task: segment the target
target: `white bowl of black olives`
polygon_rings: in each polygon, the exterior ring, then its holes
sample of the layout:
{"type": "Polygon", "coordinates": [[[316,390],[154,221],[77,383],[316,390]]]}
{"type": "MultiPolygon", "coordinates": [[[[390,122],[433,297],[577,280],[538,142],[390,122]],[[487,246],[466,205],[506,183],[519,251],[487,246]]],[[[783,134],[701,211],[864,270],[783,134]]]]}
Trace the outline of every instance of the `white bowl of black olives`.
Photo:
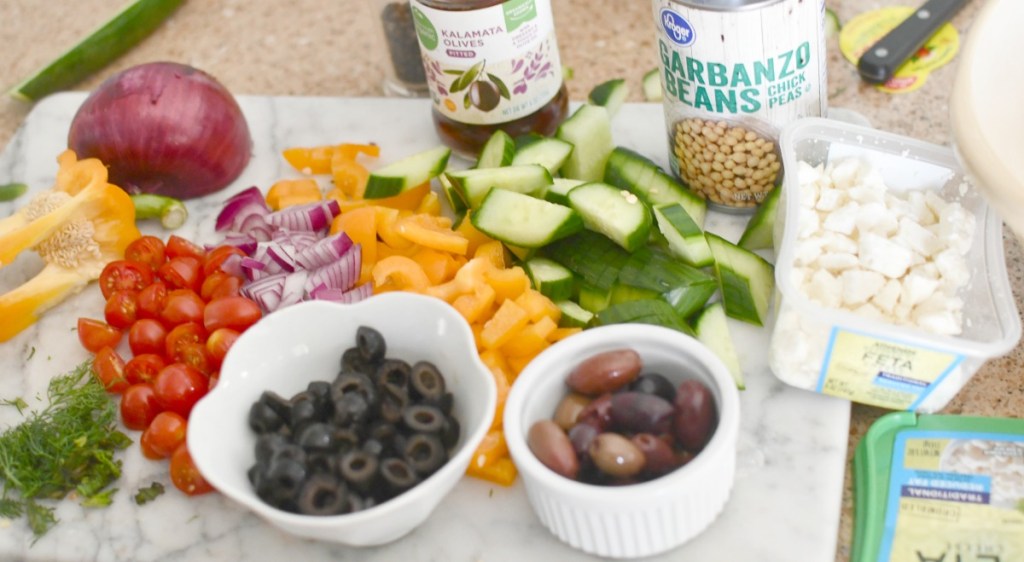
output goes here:
{"type": "Polygon", "coordinates": [[[541,522],[559,539],[592,555],[617,558],[647,557],[675,548],[697,535],[713,522],[724,507],[732,490],[740,415],[738,393],[729,371],[713,353],[693,338],[677,331],[652,325],[626,324],[593,328],[555,344],[536,357],[518,377],[505,406],[503,422],[509,449],[526,489],[528,499],[541,522]]]}
{"type": "Polygon", "coordinates": [[[299,536],[357,546],[379,545],[398,539],[422,523],[464,474],[474,449],[491,425],[496,406],[496,388],[490,373],[478,357],[471,329],[456,311],[441,300],[415,294],[398,292],[379,295],[352,305],[315,301],[297,304],[267,316],[237,339],[224,361],[217,386],[195,406],[189,421],[189,449],[201,473],[216,489],[283,530],[299,536]]]}

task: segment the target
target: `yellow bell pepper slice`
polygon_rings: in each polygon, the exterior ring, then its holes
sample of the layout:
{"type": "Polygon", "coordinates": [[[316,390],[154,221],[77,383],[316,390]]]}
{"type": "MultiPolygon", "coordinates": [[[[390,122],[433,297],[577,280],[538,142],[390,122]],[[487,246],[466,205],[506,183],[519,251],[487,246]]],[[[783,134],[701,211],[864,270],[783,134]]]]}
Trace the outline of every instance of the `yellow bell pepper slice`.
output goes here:
{"type": "Polygon", "coordinates": [[[380,260],[372,267],[372,275],[375,293],[399,290],[415,292],[421,292],[431,285],[429,279],[421,266],[409,257],[398,255],[393,255],[380,260]]]}
{"type": "Polygon", "coordinates": [[[318,183],[313,178],[304,178],[300,179],[289,179],[276,181],[268,191],[265,200],[272,210],[278,210],[295,205],[307,204],[319,201],[323,199],[318,183]]]}

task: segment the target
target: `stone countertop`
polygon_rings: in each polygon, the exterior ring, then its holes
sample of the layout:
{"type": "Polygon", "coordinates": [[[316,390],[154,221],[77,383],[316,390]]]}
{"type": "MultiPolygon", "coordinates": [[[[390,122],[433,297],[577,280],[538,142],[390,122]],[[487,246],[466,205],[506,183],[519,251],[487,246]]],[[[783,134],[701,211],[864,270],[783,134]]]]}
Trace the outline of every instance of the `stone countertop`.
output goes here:
{"type": "MultiPolygon", "coordinates": [[[[285,4],[270,0],[195,0],[185,3],[160,29],[124,56],[75,88],[89,90],[111,73],[139,63],[156,60],[173,60],[194,65],[214,75],[236,94],[330,96],[380,96],[383,74],[382,38],[372,8],[376,3],[363,0],[293,0],[285,4]]],[[[624,2],[620,0],[552,0],[563,63],[574,72],[568,83],[571,99],[582,100],[593,85],[614,77],[625,77],[631,86],[630,101],[641,101],[640,77],[658,63],[648,2],[624,2]]],[[[5,89],[57,55],[120,8],[126,0],[82,0],[43,5],[33,0],[6,0],[0,4],[0,85],[5,89]]],[[[828,45],[829,105],[856,110],[869,118],[875,127],[939,144],[949,144],[948,100],[957,61],[937,70],[920,90],[897,96],[881,93],[858,79],[855,68],[843,59],[834,40],[828,45]]],[[[1021,376],[1024,349],[1020,345],[1007,356],[988,362],[946,408],[943,413],[1015,417],[1024,416],[1024,380],[1021,376]]],[[[5,145],[32,107],[4,96],[0,100],[0,146],[5,145]]],[[[1024,262],[1017,238],[1006,235],[1006,256],[1018,308],[1024,308],[1024,262]]],[[[848,560],[852,530],[851,473],[847,469],[836,561],[848,560]]],[[[853,406],[849,438],[850,454],[866,430],[885,411],[857,405],[853,406]]],[[[842,22],[864,11],[891,4],[882,0],[827,0],[842,22]]],[[[972,0],[952,21],[964,38],[983,0],[972,0]]]]}

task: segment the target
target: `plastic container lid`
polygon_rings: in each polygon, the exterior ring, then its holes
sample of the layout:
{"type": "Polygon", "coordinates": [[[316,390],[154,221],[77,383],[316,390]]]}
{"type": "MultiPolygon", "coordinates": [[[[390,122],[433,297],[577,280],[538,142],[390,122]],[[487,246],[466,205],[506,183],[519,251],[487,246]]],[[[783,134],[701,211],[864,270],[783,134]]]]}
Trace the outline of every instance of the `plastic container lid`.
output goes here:
{"type": "Polygon", "coordinates": [[[922,561],[1001,562],[1024,560],[1024,420],[944,415],[919,415],[909,412],[894,412],[879,418],[868,431],[857,447],[853,461],[855,508],[853,546],[851,556],[852,562],[922,561]]]}

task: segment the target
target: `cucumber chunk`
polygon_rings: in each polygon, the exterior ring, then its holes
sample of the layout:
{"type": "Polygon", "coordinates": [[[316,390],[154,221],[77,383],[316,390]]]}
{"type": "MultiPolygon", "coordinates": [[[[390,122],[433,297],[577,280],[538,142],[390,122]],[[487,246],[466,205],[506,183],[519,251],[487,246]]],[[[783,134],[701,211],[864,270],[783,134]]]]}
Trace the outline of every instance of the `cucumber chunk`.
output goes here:
{"type": "Polygon", "coordinates": [[[618,278],[620,284],[654,292],[673,307],[683,319],[702,309],[718,288],[718,283],[714,277],[694,267],[684,264],[663,250],[650,247],[644,247],[633,253],[621,269],[618,278]]]}
{"type": "Polygon", "coordinates": [[[538,164],[545,167],[552,175],[556,174],[569,157],[573,149],[573,145],[563,140],[551,137],[545,137],[529,143],[516,151],[510,165],[519,165],[538,164]]]}
{"type": "Polygon", "coordinates": [[[675,311],[668,303],[658,299],[649,299],[645,300],[635,300],[611,305],[596,314],[596,324],[603,325],[625,323],[638,323],[651,324],[666,327],[680,331],[689,335],[693,335],[693,330],[675,311]]]}
{"type": "Polygon", "coordinates": [[[545,255],[567,267],[584,282],[605,293],[609,292],[616,282],[623,267],[630,259],[631,255],[605,236],[585,229],[576,235],[560,240],[544,248],[545,255]]]}
{"type": "Polygon", "coordinates": [[[458,218],[464,216],[468,209],[468,205],[461,194],[450,181],[444,173],[439,176],[439,182],[446,200],[454,215],[458,218]]]}
{"type": "Polygon", "coordinates": [[[525,261],[524,267],[531,280],[535,289],[552,300],[557,301],[569,299],[573,295],[574,285],[574,277],[572,271],[560,264],[547,258],[535,257],[525,261]]]}
{"type": "Polygon", "coordinates": [[[589,103],[606,108],[610,119],[615,116],[628,96],[629,90],[627,83],[623,78],[609,80],[594,87],[590,92],[588,96],[589,103]]]}
{"type": "Polygon", "coordinates": [[[451,151],[448,147],[440,146],[404,158],[377,170],[370,174],[363,198],[372,199],[390,197],[426,183],[443,172],[446,167],[451,151]]]}
{"type": "Polygon", "coordinates": [[[602,289],[589,284],[584,283],[580,285],[578,299],[581,307],[595,315],[606,309],[611,303],[611,291],[602,289]]]}
{"type": "Polygon", "coordinates": [[[495,188],[490,190],[479,207],[471,216],[471,222],[477,229],[493,238],[509,244],[525,248],[538,248],[583,229],[583,223],[578,214],[571,208],[551,203],[531,196],[501,188],[495,188]]]}
{"type": "Polygon", "coordinates": [[[687,263],[696,267],[703,267],[713,264],[713,257],[702,229],[689,215],[681,204],[676,203],[653,207],[653,212],[660,232],[665,238],[670,251],[687,263]]]}
{"type": "Polygon", "coordinates": [[[694,325],[697,339],[707,347],[720,359],[730,372],[737,386],[741,390],[745,389],[744,377],[734,343],[729,331],[726,313],[720,300],[705,308],[695,320],[694,325]]]}
{"type": "Polygon", "coordinates": [[[642,88],[645,100],[652,102],[659,102],[663,100],[663,93],[660,74],[661,74],[660,68],[654,68],[645,73],[642,78],[642,88]]]}
{"type": "Polygon", "coordinates": [[[533,195],[538,193],[552,183],[552,176],[545,167],[538,164],[510,166],[494,168],[482,168],[450,172],[445,174],[451,183],[460,191],[470,208],[477,208],[482,202],[492,188],[499,188],[524,194],[533,195]]]}
{"type": "Polygon", "coordinates": [[[705,233],[715,261],[715,269],[725,308],[726,314],[730,317],[762,327],[767,316],[770,298],[774,289],[774,273],[773,266],[758,255],[734,244],[712,233],[705,233]]]}
{"type": "Polygon", "coordinates": [[[547,189],[544,194],[544,198],[551,202],[569,206],[568,194],[573,188],[588,183],[581,180],[577,180],[565,178],[553,178],[553,183],[547,189]]]}
{"type": "Polygon", "coordinates": [[[636,196],[629,192],[600,182],[593,182],[581,185],[571,190],[568,195],[569,205],[580,214],[586,227],[591,230],[601,233],[631,253],[644,245],[648,240],[652,222],[649,210],[636,196]]]}
{"type": "Polygon", "coordinates": [[[555,137],[573,144],[574,149],[560,170],[563,177],[588,181],[600,181],[604,175],[605,164],[613,148],[611,128],[609,113],[605,108],[588,104],[584,104],[559,126],[555,137]]]}
{"type": "Polygon", "coordinates": [[[595,315],[578,304],[570,300],[564,300],[555,302],[561,311],[561,316],[559,322],[559,327],[578,327],[585,328],[590,324],[595,315]]]}
{"type": "Polygon", "coordinates": [[[676,179],[662,170],[656,163],[632,150],[622,147],[617,147],[609,154],[605,171],[604,182],[614,186],[629,190],[651,207],[672,203],[680,203],[698,226],[703,226],[707,208],[706,201],[688,189],[676,179]]]}
{"type": "Polygon", "coordinates": [[[515,151],[515,142],[513,138],[504,131],[499,129],[494,132],[481,149],[475,168],[493,168],[505,166],[511,164],[515,151]]]}
{"type": "Polygon", "coordinates": [[[738,242],[739,246],[749,250],[767,249],[773,247],[773,233],[780,194],[782,187],[776,185],[768,194],[748,222],[738,242]]]}

